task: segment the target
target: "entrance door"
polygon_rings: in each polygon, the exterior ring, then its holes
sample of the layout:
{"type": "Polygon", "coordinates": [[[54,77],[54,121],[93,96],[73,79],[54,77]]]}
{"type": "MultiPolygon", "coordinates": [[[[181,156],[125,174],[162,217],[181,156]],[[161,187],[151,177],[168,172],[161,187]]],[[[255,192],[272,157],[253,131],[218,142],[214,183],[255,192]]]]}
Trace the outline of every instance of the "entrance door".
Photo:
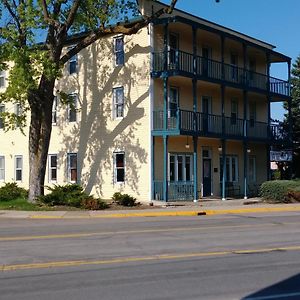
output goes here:
{"type": "Polygon", "coordinates": [[[210,120],[209,116],[211,113],[211,98],[209,97],[202,97],[202,120],[203,120],[202,124],[204,133],[205,133],[209,132],[210,128],[210,120]]]}
{"type": "Polygon", "coordinates": [[[209,158],[203,158],[203,195],[204,197],[209,196],[211,196],[211,174],[211,159],[209,158]]]}
{"type": "Polygon", "coordinates": [[[202,50],[202,75],[207,76],[211,75],[210,74],[210,65],[211,53],[211,49],[206,47],[203,47],[202,50]]]}
{"type": "Polygon", "coordinates": [[[169,65],[171,68],[175,68],[177,64],[178,60],[177,58],[179,46],[179,40],[178,35],[174,33],[170,33],[169,38],[169,65]]]}

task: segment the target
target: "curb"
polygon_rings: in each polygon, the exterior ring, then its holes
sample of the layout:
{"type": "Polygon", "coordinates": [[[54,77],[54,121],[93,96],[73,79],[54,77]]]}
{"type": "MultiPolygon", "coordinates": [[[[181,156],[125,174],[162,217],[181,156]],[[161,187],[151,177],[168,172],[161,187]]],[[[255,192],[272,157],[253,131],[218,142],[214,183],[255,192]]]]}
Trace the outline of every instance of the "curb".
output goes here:
{"type": "Polygon", "coordinates": [[[64,215],[60,216],[42,215],[29,215],[28,218],[33,219],[82,219],[113,218],[118,218],[141,217],[161,217],[184,216],[190,216],[213,215],[233,214],[254,213],[261,213],[284,212],[300,212],[300,206],[290,206],[288,207],[264,207],[250,208],[228,209],[211,209],[203,210],[181,211],[177,211],[141,212],[135,212],[119,213],[101,214],[97,214],[81,216],[64,215]]]}

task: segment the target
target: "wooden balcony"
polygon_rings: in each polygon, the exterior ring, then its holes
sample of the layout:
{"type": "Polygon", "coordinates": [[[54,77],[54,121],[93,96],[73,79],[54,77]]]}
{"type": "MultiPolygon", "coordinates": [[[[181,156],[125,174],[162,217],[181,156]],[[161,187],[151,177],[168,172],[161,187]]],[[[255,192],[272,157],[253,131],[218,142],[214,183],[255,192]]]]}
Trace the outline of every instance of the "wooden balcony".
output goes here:
{"type": "Polygon", "coordinates": [[[160,77],[164,74],[171,76],[179,75],[183,76],[192,77],[196,76],[200,80],[204,80],[217,83],[224,83],[227,85],[239,88],[246,88],[253,91],[265,93],[269,92],[274,95],[289,97],[290,95],[290,86],[289,82],[272,77],[268,77],[267,75],[250,71],[246,69],[199,56],[194,56],[192,54],[178,50],[169,50],[169,51],[156,52],[152,53],[152,77],[160,77]]]}
{"type": "Polygon", "coordinates": [[[256,141],[261,141],[265,142],[274,141],[282,142],[288,140],[288,136],[284,135],[279,124],[271,124],[269,127],[268,123],[254,121],[252,120],[245,120],[237,118],[225,117],[224,118],[220,115],[208,114],[179,109],[177,110],[168,110],[167,115],[166,126],[164,126],[164,116],[163,111],[153,111],[153,126],[152,135],[158,136],[166,133],[169,135],[187,135],[205,137],[235,139],[244,139],[256,141]]]}

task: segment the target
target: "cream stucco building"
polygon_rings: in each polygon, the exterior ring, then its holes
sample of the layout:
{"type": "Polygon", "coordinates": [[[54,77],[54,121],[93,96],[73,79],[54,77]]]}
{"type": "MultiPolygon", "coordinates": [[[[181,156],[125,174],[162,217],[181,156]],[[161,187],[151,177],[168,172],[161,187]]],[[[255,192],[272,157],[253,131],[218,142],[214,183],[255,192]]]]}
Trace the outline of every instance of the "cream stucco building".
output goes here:
{"type": "MultiPolygon", "coordinates": [[[[270,118],[270,104],[274,101],[290,101],[290,58],[275,51],[272,45],[176,9],[172,15],[163,16],[133,36],[110,36],[96,42],[73,57],[65,68],[63,76],[57,83],[56,90],[72,95],[74,106],[65,106],[57,96],[52,111],[53,125],[45,185],[77,182],[83,185],[87,192],[109,199],[115,191],[119,191],[133,195],[141,201],[162,200],[166,201],[181,200],[193,200],[211,196],[224,198],[238,196],[247,197],[255,194],[258,185],[268,179],[270,144],[285,142],[270,118]],[[270,64],[287,63],[287,81],[270,77],[270,64]]],[[[20,186],[28,187],[28,137],[17,131],[5,132],[0,129],[3,143],[0,147],[0,180],[4,182],[17,181],[20,186]]],[[[151,1],[141,1],[141,11],[145,14],[164,4],[156,3],[153,9],[151,1]]],[[[5,73],[0,73],[0,88],[5,89],[5,73]]],[[[18,107],[7,105],[0,110],[18,111],[18,107]]]]}

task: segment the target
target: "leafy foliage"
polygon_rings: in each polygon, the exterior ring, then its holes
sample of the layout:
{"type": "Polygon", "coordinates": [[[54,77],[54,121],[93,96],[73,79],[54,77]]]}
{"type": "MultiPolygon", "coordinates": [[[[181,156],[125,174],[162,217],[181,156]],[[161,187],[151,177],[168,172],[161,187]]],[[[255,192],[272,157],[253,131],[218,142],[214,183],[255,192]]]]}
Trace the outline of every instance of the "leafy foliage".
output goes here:
{"type": "MultiPolygon", "coordinates": [[[[300,161],[300,57],[299,55],[293,65],[291,73],[292,73],[291,84],[292,82],[292,90],[291,94],[292,98],[291,107],[292,117],[291,122],[292,120],[292,136],[294,148],[294,152],[293,171],[296,177],[300,178],[300,167],[299,169],[300,161]]],[[[285,114],[284,125],[285,130],[288,131],[290,121],[287,114],[285,114]]],[[[286,102],[283,107],[288,110],[288,104],[286,102]]]]}
{"type": "Polygon", "coordinates": [[[25,189],[18,186],[17,183],[13,182],[14,183],[7,183],[3,186],[0,189],[0,201],[9,201],[14,200],[20,198],[24,199],[28,197],[28,191],[25,189]]]}
{"type": "Polygon", "coordinates": [[[132,207],[136,205],[136,198],[133,197],[127,194],[123,194],[119,192],[115,192],[117,193],[114,193],[112,198],[114,202],[115,202],[119,205],[125,206],[128,207],[132,207]]]}
{"type": "Polygon", "coordinates": [[[100,199],[94,197],[85,193],[80,185],[76,184],[69,184],[65,185],[54,185],[54,187],[47,187],[50,192],[49,194],[39,197],[39,201],[47,205],[52,206],[67,206],[95,210],[104,209],[108,208],[108,204],[104,201],[100,199]]]}
{"type": "Polygon", "coordinates": [[[262,198],[276,202],[286,202],[287,196],[290,191],[299,190],[300,186],[300,180],[275,180],[273,181],[268,181],[263,183],[260,188],[260,195],[262,198]]]}

